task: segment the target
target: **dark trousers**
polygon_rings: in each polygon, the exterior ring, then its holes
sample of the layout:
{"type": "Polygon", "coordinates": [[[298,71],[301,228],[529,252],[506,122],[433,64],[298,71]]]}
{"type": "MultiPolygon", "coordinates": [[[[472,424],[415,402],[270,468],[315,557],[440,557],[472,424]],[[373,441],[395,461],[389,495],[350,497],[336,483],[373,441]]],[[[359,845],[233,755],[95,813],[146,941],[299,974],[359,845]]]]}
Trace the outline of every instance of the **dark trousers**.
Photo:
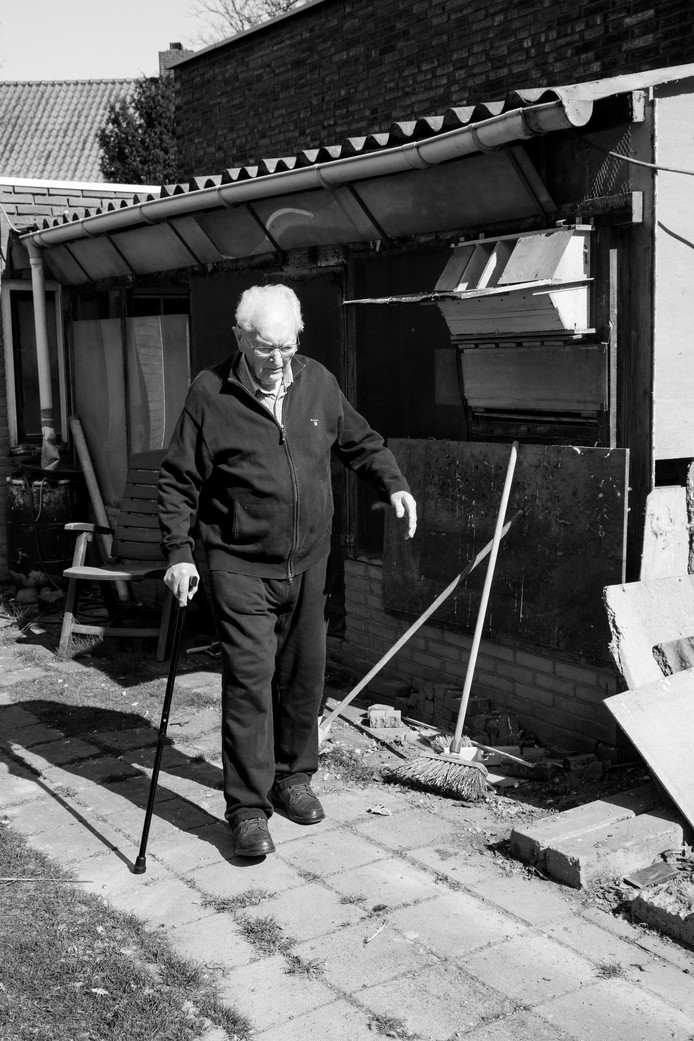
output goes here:
{"type": "Polygon", "coordinates": [[[209,587],[221,649],[222,671],[222,749],[227,821],[232,825],[245,818],[273,814],[269,795],[271,788],[309,782],[318,765],[318,718],[323,690],[326,650],[326,560],[287,582],[215,571],[209,573],[209,587]]]}

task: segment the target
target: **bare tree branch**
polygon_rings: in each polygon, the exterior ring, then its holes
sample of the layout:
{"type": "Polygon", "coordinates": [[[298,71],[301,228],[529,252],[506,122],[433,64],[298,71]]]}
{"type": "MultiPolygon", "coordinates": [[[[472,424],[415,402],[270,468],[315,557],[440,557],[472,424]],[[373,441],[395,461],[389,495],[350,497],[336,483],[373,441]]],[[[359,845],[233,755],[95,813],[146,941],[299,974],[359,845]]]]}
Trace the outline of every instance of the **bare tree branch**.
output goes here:
{"type": "Polygon", "coordinates": [[[201,32],[198,40],[203,45],[213,43],[237,34],[256,25],[301,5],[306,0],[191,0],[191,13],[201,21],[201,32]]]}

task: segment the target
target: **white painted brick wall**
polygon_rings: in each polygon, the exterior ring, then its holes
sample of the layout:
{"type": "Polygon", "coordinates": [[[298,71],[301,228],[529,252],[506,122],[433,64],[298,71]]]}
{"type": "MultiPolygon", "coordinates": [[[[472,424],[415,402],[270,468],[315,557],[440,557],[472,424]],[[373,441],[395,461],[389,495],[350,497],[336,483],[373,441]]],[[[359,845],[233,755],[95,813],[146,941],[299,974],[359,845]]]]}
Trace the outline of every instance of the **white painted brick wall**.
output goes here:
{"type": "MultiPolygon", "coordinates": [[[[525,731],[568,750],[599,751],[602,756],[615,757],[616,725],[602,703],[605,697],[618,691],[616,675],[612,669],[569,662],[538,652],[482,639],[471,695],[489,698],[496,709],[516,717],[525,731]]],[[[401,619],[384,612],[382,600],[382,567],[372,561],[346,560],[345,566],[346,632],[343,640],[331,642],[331,656],[354,672],[356,678],[363,676],[412,624],[412,619],[401,619]]],[[[436,627],[435,622],[425,624],[391,660],[381,674],[384,679],[407,684],[414,690],[421,690],[424,683],[463,686],[472,637],[436,627]]],[[[440,725],[446,725],[451,719],[440,718],[440,725]]],[[[443,717],[447,712],[440,706],[443,717]]]]}

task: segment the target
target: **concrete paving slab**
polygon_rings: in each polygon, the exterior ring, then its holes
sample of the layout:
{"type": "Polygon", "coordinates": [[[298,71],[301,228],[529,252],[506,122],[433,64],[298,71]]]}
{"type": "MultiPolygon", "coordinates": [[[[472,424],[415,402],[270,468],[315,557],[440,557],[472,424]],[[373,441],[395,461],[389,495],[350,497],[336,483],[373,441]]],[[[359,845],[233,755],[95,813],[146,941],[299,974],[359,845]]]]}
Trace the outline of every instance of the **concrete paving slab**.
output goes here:
{"type": "Polygon", "coordinates": [[[123,781],[130,778],[137,778],[142,776],[127,764],[115,757],[106,755],[95,759],[83,760],[64,767],[48,766],[42,772],[49,781],[54,784],[66,784],[76,790],[95,785],[102,786],[111,781],[123,781]]]}
{"type": "Polygon", "coordinates": [[[545,868],[549,876],[578,889],[599,877],[619,877],[650,864],[665,850],[682,847],[684,839],[684,823],[677,813],[661,810],[637,815],[631,818],[614,822],[567,839],[557,839],[545,852],[545,868]]]}
{"type": "Polygon", "coordinates": [[[221,710],[218,705],[211,708],[188,710],[185,714],[183,709],[177,714],[172,713],[170,724],[171,730],[171,737],[177,744],[179,735],[183,737],[185,741],[195,740],[198,736],[213,734],[218,742],[221,741],[221,710]]]}
{"type": "Polygon", "coordinates": [[[191,832],[175,829],[152,829],[149,849],[154,856],[178,875],[182,876],[208,865],[213,865],[233,858],[233,851],[228,830],[225,824],[215,823],[191,832]]]}
{"type": "Polygon", "coordinates": [[[531,1007],[552,997],[573,991],[586,984],[595,982],[596,966],[588,959],[541,934],[527,933],[488,946],[467,956],[464,962],[465,970],[516,1002],[531,1007]]]}
{"type": "Polygon", "coordinates": [[[691,900],[683,900],[681,891],[676,887],[665,884],[640,892],[631,903],[631,913],[636,921],[647,924],[661,933],[694,948],[694,919],[691,900]]]}
{"type": "Polygon", "coordinates": [[[112,900],[116,893],[132,884],[133,879],[132,870],[132,862],[128,862],[113,853],[106,852],[89,858],[88,865],[88,874],[81,876],[88,880],[83,882],[81,888],[89,892],[108,900],[112,900]]]}
{"type": "MultiPolygon", "coordinates": [[[[652,931],[643,929],[621,917],[616,917],[596,907],[584,906],[581,910],[581,917],[616,936],[634,944],[643,951],[655,957],[639,963],[649,965],[662,960],[670,963],[683,973],[694,973],[694,957],[691,951],[671,942],[669,938],[652,931]]],[[[694,996],[694,986],[692,990],[694,996]]]]}
{"type": "Polygon", "coordinates": [[[3,706],[0,710],[0,724],[3,742],[16,731],[21,730],[26,730],[34,726],[39,725],[37,717],[29,711],[16,704],[12,704],[10,695],[2,694],[6,700],[3,706]]]}
{"type": "Polygon", "coordinates": [[[525,926],[480,900],[463,892],[446,893],[434,899],[408,907],[387,915],[390,924],[408,939],[425,945],[443,959],[466,957],[470,952],[497,940],[520,934],[527,931],[525,926]]]}
{"type": "Polygon", "coordinates": [[[456,887],[462,886],[466,888],[475,882],[486,878],[489,873],[489,861],[478,854],[467,851],[457,852],[449,848],[439,847],[425,847],[420,849],[409,851],[407,855],[409,861],[415,861],[432,870],[437,875],[449,880],[456,887]]]}
{"type": "Polygon", "coordinates": [[[615,978],[602,981],[573,993],[564,995],[537,1006],[536,1012],[573,1036],[580,1038],[608,1038],[612,1041],[691,1041],[692,1031],[691,1018],[627,980],[615,978]]]}
{"type": "Polygon", "coordinates": [[[301,825],[291,821],[281,812],[274,811],[269,821],[269,827],[273,840],[278,848],[286,844],[298,842],[334,830],[337,822],[327,819],[315,824],[301,825]]]}
{"type": "Polygon", "coordinates": [[[331,819],[342,822],[361,820],[369,820],[371,816],[367,809],[372,806],[382,806],[389,810],[391,815],[408,808],[408,800],[398,792],[384,787],[381,783],[358,789],[346,789],[338,791],[332,791],[324,794],[320,792],[320,785],[314,785],[314,789],[319,795],[327,815],[331,819]]]}
{"type": "Polygon", "coordinates": [[[369,820],[360,820],[353,825],[358,832],[380,844],[394,850],[404,849],[409,850],[437,844],[448,846],[463,840],[447,821],[443,821],[433,813],[416,808],[395,814],[391,817],[369,816],[369,820]]]}
{"type": "Polygon", "coordinates": [[[28,802],[37,797],[40,791],[37,785],[37,777],[14,760],[10,760],[4,757],[0,757],[0,810],[4,810],[9,807],[28,802]]]}
{"type": "Polygon", "coordinates": [[[200,895],[172,875],[161,877],[148,874],[132,875],[132,885],[123,888],[109,899],[119,910],[134,914],[147,922],[151,927],[168,929],[197,921],[207,913],[203,907],[200,895]]]}
{"type": "Polygon", "coordinates": [[[524,1009],[473,1030],[465,1035],[465,1041],[568,1041],[566,1032],[557,1029],[545,1020],[541,1019],[533,1013],[524,1009]]]}
{"type": "Polygon", "coordinates": [[[611,962],[624,966],[642,962],[646,954],[635,944],[638,937],[638,930],[633,927],[633,939],[618,935],[594,922],[582,914],[572,914],[564,918],[543,924],[543,933],[555,939],[588,958],[596,964],[611,962]]]}
{"type": "Polygon", "coordinates": [[[114,754],[119,755],[138,749],[151,747],[156,748],[158,736],[157,731],[153,726],[142,727],[101,732],[94,736],[94,741],[98,744],[101,751],[106,750],[114,754]]]}
{"type": "Polygon", "coordinates": [[[257,955],[253,948],[243,936],[230,915],[213,912],[202,916],[195,921],[167,930],[167,934],[180,955],[213,969],[218,969],[225,972],[257,961],[257,955]]]}
{"type": "Polygon", "coordinates": [[[371,1027],[369,1018],[361,1011],[345,1000],[337,1000],[330,1005],[297,1017],[263,1032],[259,1036],[259,1041],[329,1041],[373,1041],[377,1035],[371,1027]]]}
{"type": "MultiPolygon", "coordinates": [[[[88,831],[77,821],[68,819],[55,827],[30,834],[31,846],[58,861],[63,865],[82,864],[91,856],[107,852],[109,848],[88,831]]],[[[12,826],[21,833],[26,820],[14,820],[12,826]]]]}
{"type": "Polygon", "coordinates": [[[413,972],[360,992],[357,1001],[377,1017],[398,1019],[406,1032],[431,1041],[448,1041],[453,1037],[467,1037],[467,1032],[488,1019],[496,1019],[514,1010],[511,1002],[465,973],[456,965],[444,963],[413,972]]]}
{"type": "Polygon", "coordinates": [[[205,867],[194,867],[190,873],[194,880],[194,884],[201,892],[220,899],[237,897],[250,889],[263,889],[270,897],[276,893],[283,893],[305,884],[298,872],[276,855],[259,859],[238,858],[222,859],[205,867]]]}
{"type": "Polygon", "coordinates": [[[388,855],[386,850],[381,849],[358,836],[342,830],[327,830],[320,828],[302,829],[308,834],[296,841],[288,842],[281,847],[279,854],[288,863],[301,871],[307,871],[319,877],[323,878],[344,870],[377,861],[388,855]]]}
{"type": "Polygon", "coordinates": [[[298,942],[333,933],[348,925],[364,920],[368,914],[356,904],[342,902],[339,895],[317,883],[307,883],[292,890],[290,900],[285,893],[264,901],[259,907],[247,907],[244,912],[249,918],[263,918],[269,915],[279,924],[286,934],[298,942]]]}
{"type": "Polygon", "coordinates": [[[63,733],[57,728],[38,723],[32,716],[33,721],[26,726],[16,728],[9,733],[3,732],[3,744],[11,750],[15,750],[18,754],[39,744],[49,743],[64,737],[63,733]]]}
{"type": "Polygon", "coordinates": [[[379,905],[392,909],[424,899],[431,899],[441,894],[441,887],[428,873],[398,858],[391,857],[364,866],[352,869],[331,877],[330,886],[343,896],[356,901],[365,909],[370,910],[379,905]]]}
{"type": "Polygon", "coordinates": [[[361,923],[344,928],[339,934],[339,944],[330,936],[319,937],[297,945],[293,950],[306,961],[317,960],[324,967],[326,983],[348,994],[359,994],[364,988],[395,979],[406,973],[417,974],[429,965],[437,964],[438,960],[416,939],[410,940],[387,926],[377,934],[381,921],[377,918],[370,918],[361,923]]]}
{"type": "Polygon", "coordinates": [[[80,760],[92,758],[102,754],[100,748],[96,745],[74,737],[60,737],[59,739],[45,744],[39,744],[32,747],[31,752],[41,757],[51,765],[66,765],[80,760]]]}
{"type": "Polygon", "coordinates": [[[220,1000],[243,1007],[243,1012],[253,1023],[257,1033],[285,1024],[290,1027],[292,1020],[316,1009],[332,1006],[335,1002],[335,994],[322,982],[319,974],[288,974],[286,960],[278,954],[259,963],[255,962],[227,973],[219,988],[220,1000]]]}
{"type": "Polygon", "coordinates": [[[538,885],[536,880],[513,874],[503,874],[488,871],[483,878],[471,882],[468,887],[469,891],[530,924],[537,925],[566,915],[573,907],[571,899],[560,887],[550,882],[538,885]]]}
{"type": "Polygon", "coordinates": [[[649,811],[662,804],[662,800],[653,784],[646,784],[604,799],[597,800],[547,817],[527,825],[520,825],[512,829],[510,840],[511,855],[526,862],[541,864],[547,850],[560,841],[566,841],[577,836],[585,835],[593,830],[618,821],[632,818],[638,814],[649,811]]]}

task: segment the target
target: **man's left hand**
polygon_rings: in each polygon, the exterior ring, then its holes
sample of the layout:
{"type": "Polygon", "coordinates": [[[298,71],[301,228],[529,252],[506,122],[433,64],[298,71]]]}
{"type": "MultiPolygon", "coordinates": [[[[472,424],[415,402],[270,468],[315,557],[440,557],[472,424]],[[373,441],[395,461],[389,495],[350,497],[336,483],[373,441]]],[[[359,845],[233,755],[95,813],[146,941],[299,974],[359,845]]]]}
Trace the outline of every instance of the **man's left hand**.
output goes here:
{"type": "Polygon", "coordinates": [[[390,497],[390,502],[395,511],[396,517],[399,519],[406,517],[407,521],[407,530],[405,536],[406,539],[412,538],[415,533],[417,525],[417,510],[416,501],[410,493],[405,491],[400,491],[393,493],[390,497]]]}

